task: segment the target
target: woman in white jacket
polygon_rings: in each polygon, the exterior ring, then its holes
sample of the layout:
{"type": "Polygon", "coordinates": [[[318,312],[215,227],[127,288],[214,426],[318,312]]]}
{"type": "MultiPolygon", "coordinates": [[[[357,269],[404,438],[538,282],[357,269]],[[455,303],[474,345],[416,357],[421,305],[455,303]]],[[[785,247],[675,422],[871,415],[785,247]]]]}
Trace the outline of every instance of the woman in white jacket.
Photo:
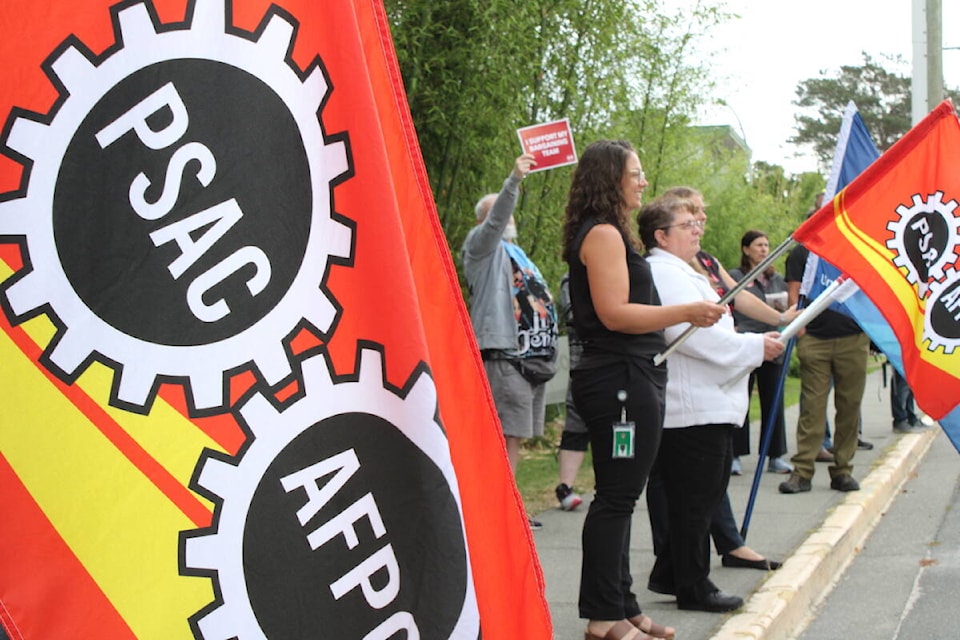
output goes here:
{"type": "MultiPolygon", "coordinates": [[[[726,492],[730,474],[733,429],[741,426],[748,408],[747,376],[729,386],[734,378],[783,352],[778,333],[742,334],[735,332],[732,315],[727,314],[716,325],[696,331],[667,358],[668,379],[666,388],[664,430],[657,461],[667,495],[669,519],[668,551],[658,559],[671,565],[679,608],[726,612],[742,606],[742,598],[722,593],[709,579],[710,558],[709,529],[711,516],[726,492]]],[[[705,300],[715,302],[720,298],[708,280],[689,265],[699,249],[703,226],[695,217],[696,205],[688,199],[661,198],[644,206],[638,217],[640,236],[648,252],[647,259],[663,305],[705,300]]],[[[685,323],[665,328],[665,337],[668,345],[689,327],[685,323]]]]}

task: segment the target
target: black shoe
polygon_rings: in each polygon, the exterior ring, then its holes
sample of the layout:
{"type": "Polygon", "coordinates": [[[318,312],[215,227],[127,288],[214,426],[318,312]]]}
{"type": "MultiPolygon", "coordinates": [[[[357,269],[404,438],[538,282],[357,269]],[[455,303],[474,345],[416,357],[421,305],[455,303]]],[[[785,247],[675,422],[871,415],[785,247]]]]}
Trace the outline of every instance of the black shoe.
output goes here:
{"type": "Polygon", "coordinates": [[[530,529],[534,531],[539,530],[543,528],[543,524],[541,522],[528,517],[528,521],[530,529]]]}
{"type": "Polygon", "coordinates": [[[765,558],[757,560],[748,560],[729,554],[722,554],[722,566],[730,568],[749,568],[761,570],[775,570],[782,566],[780,562],[770,560],[765,558]]]}
{"type": "Polygon", "coordinates": [[[856,491],[860,489],[858,482],[849,474],[841,474],[831,479],[831,488],[843,492],[847,492],[856,491]]]}
{"type": "Polygon", "coordinates": [[[667,560],[657,557],[653,567],[649,575],[647,587],[650,591],[666,595],[676,595],[676,589],[673,576],[672,564],[667,560]]]}
{"type": "Polygon", "coordinates": [[[665,595],[676,595],[676,590],[673,584],[658,582],[651,578],[648,580],[647,589],[653,592],[665,595]]]}
{"type": "Polygon", "coordinates": [[[794,494],[802,492],[807,492],[811,491],[811,479],[803,478],[798,472],[793,472],[788,480],[781,483],[778,488],[780,493],[789,494],[794,494]]]}
{"type": "Polygon", "coordinates": [[[728,612],[742,607],[744,602],[741,597],[724,593],[710,583],[712,590],[704,592],[700,589],[687,589],[685,594],[678,594],[677,599],[678,608],[684,610],[696,610],[712,612],[728,612]]]}
{"type": "Polygon", "coordinates": [[[874,448],[874,444],[863,440],[858,438],[858,443],[857,448],[863,450],[871,450],[874,448]]]}

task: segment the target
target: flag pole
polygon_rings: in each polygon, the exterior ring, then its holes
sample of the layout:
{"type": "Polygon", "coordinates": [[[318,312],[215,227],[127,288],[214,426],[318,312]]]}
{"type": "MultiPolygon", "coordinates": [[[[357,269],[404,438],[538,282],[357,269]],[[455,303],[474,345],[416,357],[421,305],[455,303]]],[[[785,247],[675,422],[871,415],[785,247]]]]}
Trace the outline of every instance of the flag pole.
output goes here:
{"type": "MultiPolygon", "coordinates": [[[[858,291],[858,287],[854,281],[842,275],[827,287],[780,333],[779,341],[785,344],[794,337],[808,324],[834,302],[842,302],[858,291]]],[[[750,373],[754,368],[749,367],[740,371],[720,387],[725,391],[733,387],[739,380],[750,373]]]]}
{"type": "Polygon", "coordinates": [[[778,378],[778,382],[773,401],[766,424],[762,427],[761,442],[761,449],[758,455],[758,465],[755,471],[749,496],[742,523],[740,533],[741,537],[746,540],[750,522],[759,487],[764,465],[772,438],[772,433],[778,412],[782,403],[786,378],[789,372],[791,354],[796,341],[796,337],[791,337],[787,342],[784,354],[783,364],[778,378]]]}
{"type": "MultiPolygon", "coordinates": [[[[762,261],[747,274],[719,300],[718,304],[726,305],[757,276],[763,272],[770,264],[788,250],[795,242],[791,235],[779,245],[762,261]]],[[[679,336],[661,353],[656,355],[653,360],[654,365],[659,365],[688,338],[698,327],[691,325],[679,336]]]]}
{"type": "MultiPolygon", "coordinates": [[[[769,448],[775,415],[782,400],[783,391],[789,368],[789,359],[799,331],[820,314],[834,301],[841,302],[857,291],[858,287],[854,281],[842,275],[833,282],[796,317],[781,334],[780,341],[786,340],[786,347],[784,353],[784,365],[780,375],[773,405],[767,423],[763,428],[764,435],[760,438],[762,443],[758,466],[755,472],[741,528],[741,535],[745,540],[758,490],[764,462],[769,448]]],[[[725,385],[723,389],[728,389],[738,380],[751,371],[742,372],[725,385]]]]}

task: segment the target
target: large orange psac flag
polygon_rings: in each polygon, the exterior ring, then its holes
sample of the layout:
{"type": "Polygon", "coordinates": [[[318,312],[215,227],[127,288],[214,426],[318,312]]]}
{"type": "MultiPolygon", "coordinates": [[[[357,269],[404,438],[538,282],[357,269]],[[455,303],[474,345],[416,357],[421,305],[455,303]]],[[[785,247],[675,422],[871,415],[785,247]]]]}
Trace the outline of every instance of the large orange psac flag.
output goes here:
{"type": "Polygon", "coordinates": [[[385,13],[380,0],[5,0],[0,5],[0,114],[0,359],[0,625],[12,640],[96,638],[549,638],[552,634],[535,547],[515,485],[456,275],[438,219],[405,98],[385,13]]]}
{"type": "Polygon", "coordinates": [[[950,101],[944,101],[794,233],[792,237],[851,277],[883,314],[900,343],[905,376],[921,409],[937,420],[946,417],[960,402],[960,213],[960,123],[950,101]]]}

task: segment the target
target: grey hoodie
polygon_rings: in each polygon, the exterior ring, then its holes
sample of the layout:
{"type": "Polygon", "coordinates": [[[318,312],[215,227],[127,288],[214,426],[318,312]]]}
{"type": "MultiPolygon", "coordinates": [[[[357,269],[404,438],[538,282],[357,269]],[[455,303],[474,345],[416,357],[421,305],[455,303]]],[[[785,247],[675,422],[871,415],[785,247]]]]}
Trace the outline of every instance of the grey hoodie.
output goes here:
{"type": "Polygon", "coordinates": [[[521,179],[511,173],[504,183],[485,220],[470,230],[465,239],[461,253],[464,271],[471,295],[470,315],[480,350],[493,349],[515,352],[518,346],[517,323],[514,315],[512,283],[512,266],[509,256],[501,244],[503,232],[516,206],[521,179]]]}

